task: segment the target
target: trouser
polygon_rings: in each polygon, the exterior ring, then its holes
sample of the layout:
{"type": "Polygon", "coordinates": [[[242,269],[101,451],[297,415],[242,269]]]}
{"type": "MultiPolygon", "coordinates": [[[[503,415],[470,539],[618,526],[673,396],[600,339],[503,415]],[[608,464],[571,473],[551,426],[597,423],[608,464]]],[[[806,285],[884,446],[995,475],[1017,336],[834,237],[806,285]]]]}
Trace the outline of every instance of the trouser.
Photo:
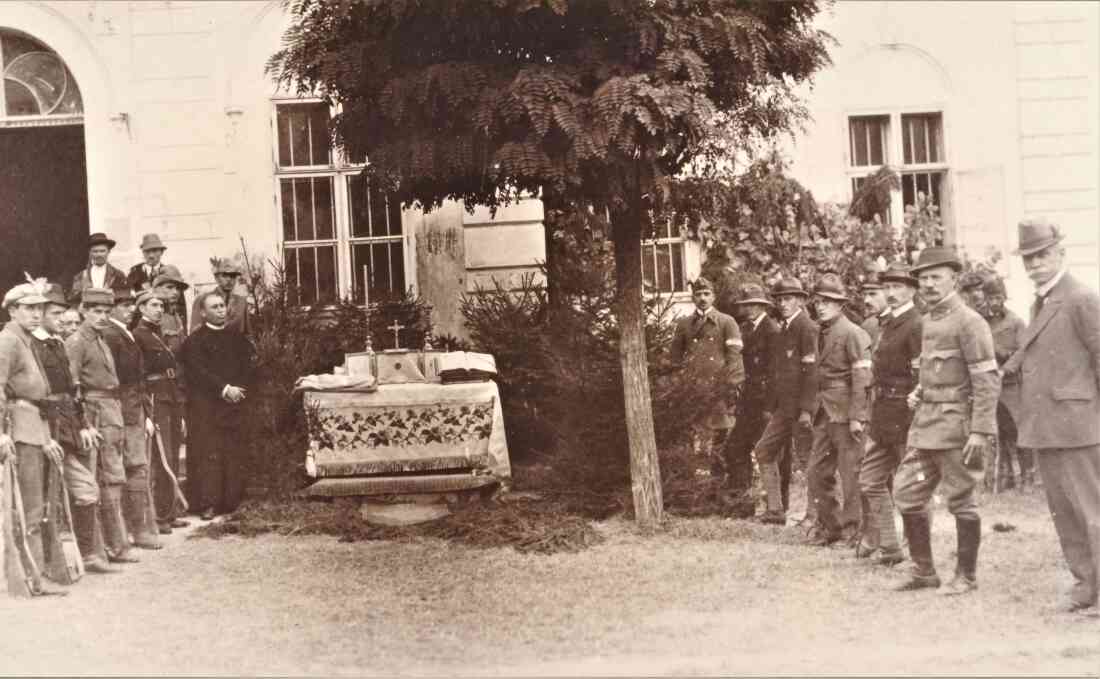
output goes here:
{"type": "MultiPolygon", "coordinates": [[[[45,556],[42,529],[46,509],[45,496],[45,476],[47,461],[42,447],[16,441],[16,468],[19,487],[23,507],[27,545],[29,553],[40,572],[45,566],[45,556]]],[[[41,581],[35,581],[35,588],[41,587],[41,581]]]]}
{"type": "Polygon", "coordinates": [[[1018,431],[1010,410],[1002,403],[998,403],[997,414],[998,435],[997,439],[998,449],[998,464],[997,473],[998,481],[996,491],[1016,487],[1016,467],[1018,467],[1020,485],[1025,485],[1033,482],[1035,465],[1033,452],[1027,449],[1022,449],[1017,446],[1018,431]]]}
{"type": "Polygon", "coordinates": [[[1100,444],[1086,447],[1058,449],[1038,449],[1037,457],[1049,508],[1068,567],[1075,580],[1070,596],[1076,603],[1097,605],[1100,575],[1100,444]]]}
{"type": "Polygon", "coordinates": [[[980,472],[972,472],[962,462],[962,449],[934,450],[908,448],[895,475],[894,482],[894,501],[901,513],[929,513],[931,508],[930,501],[937,487],[942,485],[950,512],[957,517],[978,518],[977,505],[974,498],[974,490],[980,479],[980,472]]]}
{"type": "Polygon", "coordinates": [[[97,480],[98,460],[98,448],[69,450],[63,461],[63,474],[69,494],[73,524],[73,531],[77,539],[78,548],[86,565],[99,561],[105,563],[107,559],[100,518],[101,496],[100,486],[97,480]]]}
{"type": "Polygon", "coordinates": [[[863,544],[872,549],[880,546],[883,551],[897,551],[899,545],[894,516],[894,504],[892,496],[892,489],[894,476],[904,455],[905,447],[903,443],[884,444],[867,437],[865,451],[860,465],[859,482],[866,513],[862,533],[863,544]]]}
{"type": "Polygon", "coordinates": [[[178,476],[180,464],[179,444],[181,427],[178,404],[157,400],[155,410],[155,423],[159,430],[164,447],[162,452],[155,444],[152,448],[151,456],[153,491],[156,519],[159,524],[169,524],[177,518],[174,482],[161,460],[161,454],[173,474],[178,476]]]}
{"type": "Polygon", "coordinates": [[[858,479],[859,464],[862,454],[862,444],[851,433],[848,422],[831,422],[824,410],[819,410],[815,419],[812,454],[807,472],[808,486],[811,501],[816,509],[817,520],[827,534],[837,534],[845,527],[858,525],[861,520],[861,506],[858,479]],[[838,515],[835,485],[838,470],[840,477],[843,505],[838,515]]]}
{"type": "Polygon", "coordinates": [[[742,402],[735,428],[728,438],[723,452],[726,463],[727,481],[728,487],[735,492],[745,492],[752,488],[754,475],[752,453],[753,448],[763,433],[766,423],[758,402],[742,402]]]}
{"type": "Polygon", "coordinates": [[[99,448],[97,481],[100,487],[100,520],[107,552],[109,556],[118,557],[127,553],[130,547],[122,514],[121,500],[123,487],[126,483],[125,459],[126,455],[123,427],[115,425],[101,425],[98,429],[104,440],[99,448]]]}
{"type": "Polygon", "coordinates": [[[767,509],[769,513],[781,513],[787,510],[789,498],[789,483],[792,457],[802,454],[803,447],[798,445],[792,446],[792,437],[801,439],[796,430],[803,429],[797,423],[797,414],[775,412],[767,423],[762,434],[752,450],[759,467],[767,499],[767,509]]]}

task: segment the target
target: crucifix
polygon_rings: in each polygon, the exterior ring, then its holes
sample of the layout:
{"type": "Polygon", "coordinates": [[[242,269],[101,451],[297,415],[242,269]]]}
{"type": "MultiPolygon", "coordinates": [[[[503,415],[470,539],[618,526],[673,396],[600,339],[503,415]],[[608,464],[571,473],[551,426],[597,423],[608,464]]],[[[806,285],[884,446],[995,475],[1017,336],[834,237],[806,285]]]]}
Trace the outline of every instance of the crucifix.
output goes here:
{"type": "Polygon", "coordinates": [[[397,319],[395,319],[394,324],[386,327],[394,332],[395,344],[394,349],[400,349],[399,334],[400,330],[405,329],[407,326],[400,325],[397,319]]]}

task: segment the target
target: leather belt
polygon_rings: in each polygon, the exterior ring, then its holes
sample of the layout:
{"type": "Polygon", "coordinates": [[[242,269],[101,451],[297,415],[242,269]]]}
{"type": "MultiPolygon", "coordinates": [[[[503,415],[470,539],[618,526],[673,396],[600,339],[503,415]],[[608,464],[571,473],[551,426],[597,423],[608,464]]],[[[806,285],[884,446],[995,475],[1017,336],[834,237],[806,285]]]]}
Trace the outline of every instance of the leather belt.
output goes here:
{"type": "Polygon", "coordinates": [[[912,389],[907,389],[901,386],[893,385],[874,386],[874,388],[876,398],[884,399],[901,398],[907,398],[908,395],[912,389]]]}
{"type": "Polygon", "coordinates": [[[174,369],[169,369],[163,373],[153,373],[145,375],[144,379],[148,382],[153,382],[167,380],[173,380],[177,377],[174,369]]]}
{"type": "Polygon", "coordinates": [[[82,394],[85,398],[105,400],[117,400],[119,397],[119,391],[118,387],[113,389],[85,389],[82,394]]]}

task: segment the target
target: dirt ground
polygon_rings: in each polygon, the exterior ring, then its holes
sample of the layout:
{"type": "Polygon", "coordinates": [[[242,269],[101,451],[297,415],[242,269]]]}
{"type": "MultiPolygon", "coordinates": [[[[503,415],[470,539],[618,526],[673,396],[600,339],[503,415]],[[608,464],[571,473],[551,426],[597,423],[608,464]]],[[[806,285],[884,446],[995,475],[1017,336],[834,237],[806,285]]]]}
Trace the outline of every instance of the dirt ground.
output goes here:
{"type": "MultiPolygon", "coordinates": [[[[856,561],[848,549],[814,549],[798,545],[799,531],[721,519],[672,520],[666,531],[645,537],[620,518],[597,524],[608,540],[581,553],[541,556],[504,549],[472,549],[437,540],[344,543],[327,536],[189,539],[178,531],[160,553],[142,552],[143,561],[119,575],[86,577],[67,597],[0,602],[0,674],[147,675],[159,674],[524,675],[862,674],[867,675],[1100,675],[1100,621],[1058,611],[1059,589],[1069,583],[1042,496],[1009,494],[987,504],[977,593],[948,601],[929,591],[901,594],[886,591],[897,572],[856,561]],[[993,532],[995,521],[1016,525],[1013,532],[993,532]]],[[[935,553],[944,575],[952,569],[953,523],[945,513],[935,518],[935,553]]]]}

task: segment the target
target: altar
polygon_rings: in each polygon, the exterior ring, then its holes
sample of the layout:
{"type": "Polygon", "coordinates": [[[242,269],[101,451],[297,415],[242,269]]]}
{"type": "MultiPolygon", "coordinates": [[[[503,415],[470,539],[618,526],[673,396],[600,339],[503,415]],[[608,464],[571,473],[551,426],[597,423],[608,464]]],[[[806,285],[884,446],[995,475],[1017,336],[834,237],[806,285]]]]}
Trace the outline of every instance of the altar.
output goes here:
{"type": "Polygon", "coordinates": [[[510,485],[511,471],[499,392],[496,382],[486,378],[445,383],[439,367],[452,366],[456,360],[443,352],[419,351],[389,351],[382,353],[349,354],[344,365],[335,375],[309,376],[298,381],[310,439],[306,462],[307,474],[318,480],[304,492],[314,496],[382,495],[451,492],[510,485]]]}

